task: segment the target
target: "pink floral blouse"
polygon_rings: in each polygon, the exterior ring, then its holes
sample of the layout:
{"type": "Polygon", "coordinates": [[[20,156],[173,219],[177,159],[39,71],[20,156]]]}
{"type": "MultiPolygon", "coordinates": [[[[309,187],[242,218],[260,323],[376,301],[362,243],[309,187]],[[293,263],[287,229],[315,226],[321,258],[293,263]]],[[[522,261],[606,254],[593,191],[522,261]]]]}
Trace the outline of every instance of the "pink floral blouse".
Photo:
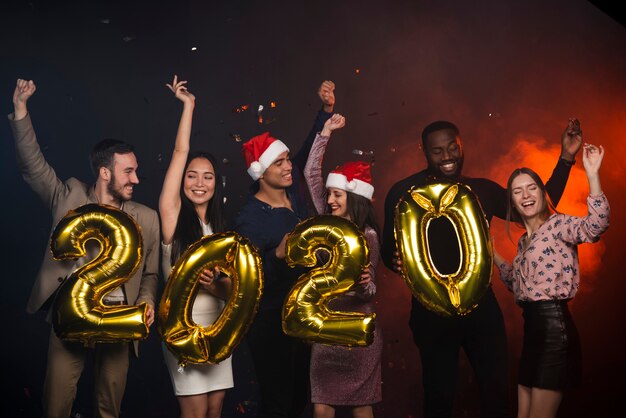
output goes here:
{"type": "Polygon", "coordinates": [[[518,242],[518,252],[512,264],[504,263],[498,265],[501,279],[509,290],[513,292],[516,302],[569,299],[573,298],[579,288],[580,277],[577,245],[586,242],[597,242],[609,225],[609,205],[605,194],[587,197],[588,213],[586,217],[578,217],[557,213],[550,216],[531,236],[529,245],[524,249],[525,233],[518,242]]]}

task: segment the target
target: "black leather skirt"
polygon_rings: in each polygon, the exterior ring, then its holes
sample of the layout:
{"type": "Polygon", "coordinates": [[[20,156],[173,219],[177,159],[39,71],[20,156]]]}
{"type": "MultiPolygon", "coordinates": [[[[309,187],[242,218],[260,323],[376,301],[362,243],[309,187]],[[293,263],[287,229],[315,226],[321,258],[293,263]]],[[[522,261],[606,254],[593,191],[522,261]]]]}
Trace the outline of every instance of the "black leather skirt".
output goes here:
{"type": "Polygon", "coordinates": [[[518,379],[519,385],[555,390],[562,390],[576,386],[580,383],[582,361],[579,335],[568,308],[567,301],[556,301],[522,302],[524,322],[524,337],[518,379]]]}

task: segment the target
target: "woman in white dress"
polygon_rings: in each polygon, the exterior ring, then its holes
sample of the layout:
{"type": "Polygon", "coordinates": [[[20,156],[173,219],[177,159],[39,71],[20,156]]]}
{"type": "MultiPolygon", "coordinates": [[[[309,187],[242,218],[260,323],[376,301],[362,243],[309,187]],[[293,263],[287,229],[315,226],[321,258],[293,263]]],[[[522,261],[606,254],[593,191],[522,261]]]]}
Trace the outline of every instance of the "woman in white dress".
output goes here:
{"type": "MultiPolygon", "coordinates": [[[[210,154],[196,153],[189,158],[190,138],[195,98],[186,88],[186,81],[179,81],[175,75],[172,84],[166,85],[184,105],[179,124],[172,158],[166,174],[159,201],[162,239],[162,264],[164,276],[168,277],[172,266],[185,249],[205,235],[225,231],[225,224],[221,177],[217,172],[214,158],[210,154]]],[[[164,357],[181,410],[181,418],[209,418],[220,417],[226,389],[233,387],[231,357],[218,364],[188,364],[183,368],[179,367],[177,358],[164,346],[164,357]]],[[[230,292],[231,283],[228,277],[219,277],[219,271],[206,270],[200,279],[200,288],[192,309],[192,320],[200,325],[208,326],[218,318],[224,306],[224,301],[230,292]]]]}

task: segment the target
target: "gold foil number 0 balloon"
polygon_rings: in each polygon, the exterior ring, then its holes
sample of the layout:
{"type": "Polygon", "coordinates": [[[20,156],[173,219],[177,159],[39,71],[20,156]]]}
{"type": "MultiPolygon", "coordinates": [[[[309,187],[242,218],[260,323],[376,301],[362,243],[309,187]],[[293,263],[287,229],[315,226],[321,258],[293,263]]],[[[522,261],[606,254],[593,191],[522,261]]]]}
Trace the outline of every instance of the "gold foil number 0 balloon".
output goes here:
{"type": "Polygon", "coordinates": [[[51,237],[51,251],[56,260],[76,259],[87,255],[85,248],[88,241],[94,239],[100,244],[96,258],[75,270],[60,287],[53,305],[53,327],[58,337],[65,340],[82,342],[87,345],[97,342],[113,342],[146,338],[149,332],[145,322],[146,303],[136,306],[106,306],[101,302],[104,295],[126,282],[136,271],[140,264],[142,255],[142,239],[139,227],[130,215],[111,206],[92,204],[88,204],[71,211],[56,225],[51,237]]]}
{"type": "Polygon", "coordinates": [[[263,272],[260,258],[256,249],[248,240],[233,232],[205,236],[190,246],[181,256],[173,267],[167,282],[159,307],[159,330],[168,348],[179,360],[179,364],[183,366],[187,363],[217,363],[229,357],[247,330],[255,315],[262,295],[263,272]],[[207,327],[195,323],[192,319],[192,309],[199,284],[198,279],[205,269],[212,269],[216,268],[229,275],[232,281],[232,290],[228,302],[217,320],[207,327]]]}
{"type": "MultiPolygon", "coordinates": [[[[428,309],[446,316],[465,315],[475,308],[490,284],[492,269],[492,250],[488,225],[481,207],[476,197],[469,187],[462,184],[444,183],[435,183],[420,187],[414,187],[402,196],[396,207],[395,218],[395,238],[403,264],[402,276],[414,296],[428,309]],[[461,255],[461,261],[457,271],[451,274],[441,274],[434,264],[429,250],[428,235],[429,224],[433,219],[444,216],[450,221],[456,232],[461,255]]],[[[458,245],[454,241],[450,245],[458,245]]]]}
{"type": "Polygon", "coordinates": [[[282,317],[283,331],[288,335],[321,343],[349,346],[368,346],[373,340],[375,314],[365,314],[353,312],[339,312],[330,310],[327,306],[329,300],[348,291],[369,264],[367,241],[354,223],[340,217],[329,215],[320,215],[299,223],[289,235],[286,245],[286,260],[291,265],[315,266],[318,262],[316,252],[322,248],[330,254],[330,260],[321,267],[315,268],[300,277],[287,297],[283,307],[282,317]]]}

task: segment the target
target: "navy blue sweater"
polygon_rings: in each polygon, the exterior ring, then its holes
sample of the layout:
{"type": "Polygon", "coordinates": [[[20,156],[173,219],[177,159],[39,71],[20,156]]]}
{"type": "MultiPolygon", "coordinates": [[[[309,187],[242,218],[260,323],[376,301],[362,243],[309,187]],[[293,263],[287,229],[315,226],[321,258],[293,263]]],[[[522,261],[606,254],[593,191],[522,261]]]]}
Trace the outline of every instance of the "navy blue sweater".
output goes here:
{"type": "Polygon", "coordinates": [[[275,250],[282,240],[285,234],[291,232],[298,223],[313,214],[310,204],[310,199],[303,176],[303,170],[317,132],[321,131],[324,124],[332,115],[322,109],[318,113],[313,126],[300,150],[292,159],[293,167],[292,173],[293,183],[286,191],[291,203],[292,209],[284,208],[274,208],[258,199],[251,193],[235,219],[234,226],[235,231],[249,239],[257,248],[263,263],[264,279],[264,290],[259,310],[276,309],[281,309],[285,298],[298,277],[307,270],[303,268],[290,268],[285,261],[275,256],[275,250]]]}

